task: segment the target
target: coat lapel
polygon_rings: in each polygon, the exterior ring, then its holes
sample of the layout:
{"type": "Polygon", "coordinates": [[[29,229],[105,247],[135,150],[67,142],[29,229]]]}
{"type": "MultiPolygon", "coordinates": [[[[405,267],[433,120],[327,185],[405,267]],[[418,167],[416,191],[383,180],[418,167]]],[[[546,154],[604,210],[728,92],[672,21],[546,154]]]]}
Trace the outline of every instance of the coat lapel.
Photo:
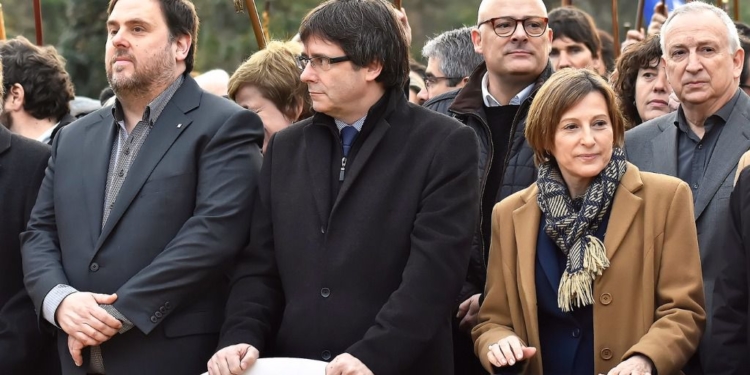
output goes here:
{"type": "Polygon", "coordinates": [[[747,96],[742,93],[735,106],[718,139],[705,171],[695,198],[695,219],[697,220],[730,174],[736,168],[740,158],[750,147],[750,112],[750,101],[747,96]]]}
{"type": "Polygon", "coordinates": [[[112,149],[117,129],[114,124],[114,119],[110,110],[101,111],[101,119],[87,126],[83,152],[82,168],[80,168],[82,188],[85,193],[84,201],[86,205],[92,244],[96,244],[101,232],[107,176],[112,149]]]}
{"type": "Polygon", "coordinates": [[[676,112],[671,113],[673,114],[666,115],[664,121],[660,121],[658,125],[662,132],[652,139],[652,153],[653,169],[648,169],[653,172],[673,176],[677,176],[678,169],[677,164],[677,128],[674,124],[676,112]]]}
{"type": "Polygon", "coordinates": [[[604,243],[608,259],[612,260],[620,245],[624,239],[641,207],[642,203],[642,199],[634,194],[643,187],[639,169],[634,165],[628,162],[627,169],[620,182],[620,186],[616,190],[613,202],[609,212],[611,212],[604,240],[604,243]]]}
{"type": "Polygon", "coordinates": [[[192,123],[192,119],[184,114],[199,106],[202,93],[193,79],[186,78],[182,85],[169,102],[157,120],[146,139],[134,161],[119,192],[113,208],[98,240],[95,252],[99,249],[125,212],[150,175],[153,170],[178,137],[192,123]]]}
{"type": "Polygon", "coordinates": [[[332,178],[331,163],[332,140],[329,128],[323,124],[313,123],[304,128],[303,133],[305,151],[311,188],[316,207],[319,214],[321,223],[327,223],[331,205],[331,182],[332,178]]]}
{"type": "Polygon", "coordinates": [[[537,315],[537,304],[535,280],[535,264],[538,233],[541,217],[541,212],[535,199],[539,191],[535,183],[522,197],[525,204],[513,212],[513,220],[517,250],[517,272],[519,279],[519,294],[521,298],[522,308],[527,319],[529,332],[538,332],[537,315]]]}
{"type": "Polygon", "coordinates": [[[363,143],[352,163],[347,170],[347,175],[343,182],[331,212],[333,214],[340,202],[350,189],[352,185],[361,173],[363,169],[372,156],[378,145],[382,140],[390,128],[389,124],[386,120],[382,119],[377,122],[374,128],[370,134],[365,138],[363,143]]]}

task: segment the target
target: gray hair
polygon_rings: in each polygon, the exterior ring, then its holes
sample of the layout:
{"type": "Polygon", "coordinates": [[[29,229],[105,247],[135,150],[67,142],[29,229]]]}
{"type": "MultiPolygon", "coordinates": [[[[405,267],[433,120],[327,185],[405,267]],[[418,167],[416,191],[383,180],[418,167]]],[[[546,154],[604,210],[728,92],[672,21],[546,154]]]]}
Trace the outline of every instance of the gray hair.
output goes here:
{"type": "Polygon", "coordinates": [[[734,23],[725,11],[711,4],[700,1],[692,1],[676,8],[673,12],[671,12],[661,28],[660,34],[662,35],[660,42],[663,55],[666,57],[668,54],[666,47],[665,35],[673,19],[680,15],[694,13],[710,12],[717,16],[724,24],[726,28],[728,36],[728,43],[731,53],[735,53],[740,47],[739,35],[736,27],[734,23]]]}
{"type": "Polygon", "coordinates": [[[468,77],[475,68],[484,61],[483,56],[475,52],[471,36],[472,27],[464,27],[458,29],[447,31],[428,41],[425,45],[422,51],[422,55],[426,58],[436,58],[440,60],[439,68],[446,77],[453,77],[457,79],[448,81],[449,86],[453,87],[460,82],[463,77],[468,77]]]}

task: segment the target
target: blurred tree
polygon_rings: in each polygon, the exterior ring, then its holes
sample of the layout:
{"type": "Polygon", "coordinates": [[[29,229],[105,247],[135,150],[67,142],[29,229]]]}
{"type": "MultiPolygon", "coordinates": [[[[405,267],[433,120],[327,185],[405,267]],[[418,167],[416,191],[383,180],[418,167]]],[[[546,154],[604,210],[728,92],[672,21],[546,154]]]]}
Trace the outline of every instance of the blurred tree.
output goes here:
{"type": "MultiPolygon", "coordinates": [[[[56,45],[68,60],[67,67],[75,83],[77,94],[96,97],[101,89],[107,85],[104,70],[104,59],[106,8],[106,0],[42,0],[45,39],[46,43],[56,45]]],[[[215,68],[222,68],[231,73],[245,59],[256,51],[257,47],[247,15],[234,13],[233,0],[194,0],[201,22],[195,70],[204,71],[215,68]]],[[[412,56],[421,61],[421,50],[428,38],[445,31],[466,25],[476,25],[476,13],[481,0],[460,1],[448,0],[401,0],[411,23],[413,33],[412,56]]],[[[268,0],[270,7],[270,38],[286,40],[295,35],[300,21],[308,11],[320,4],[323,0],[268,0]]],[[[3,5],[7,34],[10,39],[21,34],[34,41],[34,22],[31,0],[0,0],[3,5]]],[[[601,29],[612,33],[611,2],[602,0],[573,0],[574,4],[592,15],[601,29]]],[[[637,0],[619,0],[620,37],[624,39],[626,22],[634,26],[637,0]]],[[[742,5],[741,14],[744,22],[750,22],[750,4],[742,5]]],[[[549,10],[561,5],[561,0],[544,0],[549,10]]],[[[259,10],[264,8],[266,0],[257,0],[259,10]]]]}

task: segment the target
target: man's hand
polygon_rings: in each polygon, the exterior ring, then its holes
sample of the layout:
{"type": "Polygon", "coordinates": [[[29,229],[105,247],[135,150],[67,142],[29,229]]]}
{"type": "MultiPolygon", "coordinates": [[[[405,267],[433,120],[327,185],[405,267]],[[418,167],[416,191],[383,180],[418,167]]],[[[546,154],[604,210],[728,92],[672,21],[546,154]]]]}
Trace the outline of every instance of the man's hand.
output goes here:
{"type": "Polygon", "coordinates": [[[459,305],[458,312],[456,317],[460,319],[459,328],[464,331],[471,331],[473,327],[477,325],[478,321],[478,314],[480,306],[479,301],[480,294],[475,294],[470,297],[459,305]]]}
{"type": "Polygon", "coordinates": [[[405,33],[407,44],[409,46],[411,46],[412,36],[412,31],[406,13],[405,8],[402,7],[399,11],[399,9],[395,9],[397,18],[402,25],[405,33]]]}
{"type": "Polygon", "coordinates": [[[666,20],[668,15],[668,10],[666,6],[661,4],[659,1],[654,8],[654,12],[651,19],[650,23],[648,27],[648,35],[652,35],[659,34],[662,26],[666,20]]]}
{"type": "Polygon", "coordinates": [[[617,367],[616,367],[609,371],[607,375],[650,375],[653,371],[653,366],[651,360],[642,355],[635,355],[620,363],[617,367]]]}
{"type": "Polygon", "coordinates": [[[73,337],[85,346],[92,346],[99,345],[108,340],[117,333],[122,326],[121,322],[102,309],[98,304],[113,304],[117,298],[116,294],[109,295],[84,292],[77,292],[69,295],[63,300],[55,313],[55,318],[59,325],[68,335],[73,337]]]}
{"type": "Polygon", "coordinates": [[[373,372],[359,360],[353,356],[347,353],[343,353],[334,358],[326,367],[325,375],[373,375],[373,372]]]}
{"type": "Polygon", "coordinates": [[[86,347],[83,343],[72,336],[68,334],[68,346],[69,352],[76,365],[80,367],[83,363],[82,350],[86,347]]]}
{"type": "Polygon", "coordinates": [[[211,359],[207,363],[209,375],[237,375],[242,373],[255,363],[259,356],[259,351],[254,347],[248,344],[239,344],[223,348],[213,355],[211,359]]]}
{"type": "Polygon", "coordinates": [[[642,27],[641,30],[629,30],[626,35],[626,39],[621,45],[621,52],[623,52],[632,45],[644,40],[645,38],[645,31],[642,27]]]}

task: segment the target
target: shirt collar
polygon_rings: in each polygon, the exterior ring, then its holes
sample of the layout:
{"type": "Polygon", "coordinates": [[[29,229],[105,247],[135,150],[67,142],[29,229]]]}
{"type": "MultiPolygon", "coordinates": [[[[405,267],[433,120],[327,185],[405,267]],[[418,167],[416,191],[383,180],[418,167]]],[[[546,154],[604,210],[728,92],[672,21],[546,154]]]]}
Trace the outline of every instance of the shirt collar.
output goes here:
{"type": "MultiPolygon", "coordinates": [[[[741,89],[738,88],[733,97],[711,116],[709,116],[706,122],[709,123],[708,119],[716,118],[720,119],[719,124],[725,124],[728,120],[739,98],[741,89]]],[[[674,123],[677,127],[684,131],[688,130],[687,122],[682,106],[678,107],[678,115],[674,123]]],[[[710,122],[709,126],[715,122],[710,122]]]]}
{"type": "MultiPolygon", "coordinates": [[[[154,99],[148,104],[144,111],[141,121],[147,121],[149,125],[153,126],[156,121],[165,108],[168,103],[184,81],[184,76],[180,75],[176,80],[154,99]]],[[[112,108],[112,112],[116,123],[124,126],[124,114],[119,99],[115,98],[115,103],[112,108]]]]}
{"type": "MultiPolygon", "coordinates": [[[[481,87],[483,100],[486,107],[493,107],[502,106],[497,99],[492,96],[488,89],[489,83],[489,72],[486,72],[482,78],[481,87]]],[[[509,105],[520,105],[525,99],[529,97],[533,89],[535,83],[532,83],[529,85],[511,99],[509,105]]]]}
{"type": "Polygon", "coordinates": [[[59,126],[60,122],[58,122],[53,126],[51,127],[36,139],[38,141],[42,143],[49,144],[52,134],[57,127],[59,126]]]}
{"type": "Polygon", "coordinates": [[[349,126],[353,126],[360,133],[367,116],[366,114],[365,116],[359,119],[353,123],[352,124],[348,124],[338,119],[334,119],[334,121],[340,133],[344,127],[349,126]]]}

